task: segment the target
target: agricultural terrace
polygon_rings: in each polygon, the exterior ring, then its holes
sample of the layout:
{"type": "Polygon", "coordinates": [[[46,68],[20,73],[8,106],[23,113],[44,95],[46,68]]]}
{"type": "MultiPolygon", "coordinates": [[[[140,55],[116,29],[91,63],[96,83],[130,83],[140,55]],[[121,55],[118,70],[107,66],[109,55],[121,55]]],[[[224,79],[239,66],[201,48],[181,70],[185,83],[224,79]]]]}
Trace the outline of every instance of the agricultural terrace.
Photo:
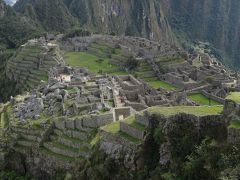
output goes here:
{"type": "Polygon", "coordinates": [[[200,93],[196,93],[198,94],[193,94],[188,96],[188,100],[189,99],[199,104],[200,105],[208,105],[206,106],[211,105],[209,106],[222,105],[218,102],[213,100],[209,100],[209,98],[200,93]]]}

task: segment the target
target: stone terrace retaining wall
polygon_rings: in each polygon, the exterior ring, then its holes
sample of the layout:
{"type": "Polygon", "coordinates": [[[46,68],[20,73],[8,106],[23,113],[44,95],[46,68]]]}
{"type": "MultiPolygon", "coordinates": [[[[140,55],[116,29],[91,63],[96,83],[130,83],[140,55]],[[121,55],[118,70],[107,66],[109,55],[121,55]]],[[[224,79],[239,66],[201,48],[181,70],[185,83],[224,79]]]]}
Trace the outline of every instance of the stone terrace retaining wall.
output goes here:
{"type": "Polygon", "coordinates": [[[140,111],[145,109],[149,107],[145,105],[140,103],[135,102],[131,102],[127,100],[125,102],[126,106],[130,106],[137,111],[140,111]]]}
{"type": "Polygon", "coordinates": [[[138,139],[142,140],[144,139],[144,135],[145,135],[144,131],[139,130],[133,127],[132,127],[129,125],[123,122],[120,122],[120,127],[121,131],[129,135],[138,139]]]}
{"type": "Polygon", "coordinates": [[[91,116],[85,116],[78,119],[72,120],[63,120],[65,119],[55,121],[55,125],[57,128],[62,130],[67,129],[82,129],[83,127],[96,128],[103,126],[112,122],[113,122],[113,115],[112,113],[108,113],[106,114],[91,116]]]}
{"type": "Polygon", "coordinates": [[[88,119],[83,119],[82,121],[82,125],[85,127],[90,127],[95,128],[103,126],[112,122],[113,122],[113,114],[111,113],[107,114],[105,114],[97,116],[92,116],[88,119]]]}
{"type": "Polygon", "coordinates": [[[149,126],[149,117],[148,113],[144,112],[144,114],[143,115],[137,114],[136,113],[135,118],[136,122],[144,125],[147,127],[149,126]]]}
{"type": "Polygon", "coordinates": [[[240,130],[239,129],[229,128],[228,129],[228,139],[227,139],[229,143],[234,144],[240,144],[240,130]]]}

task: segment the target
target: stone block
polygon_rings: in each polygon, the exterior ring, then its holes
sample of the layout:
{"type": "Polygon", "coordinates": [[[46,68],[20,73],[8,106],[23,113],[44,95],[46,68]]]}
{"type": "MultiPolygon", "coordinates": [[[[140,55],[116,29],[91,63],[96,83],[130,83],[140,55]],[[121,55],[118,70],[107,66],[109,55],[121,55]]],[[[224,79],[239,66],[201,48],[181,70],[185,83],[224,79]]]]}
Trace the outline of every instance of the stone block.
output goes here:
{"type": "Polygon", "coordinates": [[[76,125],[75,127],[75,120],[68,120],[70,121],[66,121],[66,128],[69,129],[75,129],[76,125]]]}
{"type": "Polygon", "coordinates": [[[56,121],[55,123],[55,127],[58,129],[64,130],[66,128],[66,124],[64,120],[60,121],[56,121]]]}

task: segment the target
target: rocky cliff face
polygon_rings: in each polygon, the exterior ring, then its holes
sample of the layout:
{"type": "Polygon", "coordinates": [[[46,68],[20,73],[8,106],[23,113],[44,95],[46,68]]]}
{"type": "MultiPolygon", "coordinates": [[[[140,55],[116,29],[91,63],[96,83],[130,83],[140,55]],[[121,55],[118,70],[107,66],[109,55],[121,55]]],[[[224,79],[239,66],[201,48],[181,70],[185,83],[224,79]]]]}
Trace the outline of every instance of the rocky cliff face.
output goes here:
{"type": "Polygon", "coordinates": [[[79,25],[85,28],[90,29],[95,32],[104,33],[115,33],[119,35],[132,35],[145,37],[150,39],[161,40],[166,40],[171,43],[174,42],[174,36],[162,10],[161,2],[156,0],[147,1],[147,0],[140,1],[136,0],[120,0],[122,1],[110,0],[107,1],[103,0],[55,0],[49,1],[43,0],[39,1],[19,0],[14,7],[17,11],[37,20],[44,29],[56,31],[63,31],[77,25],[79,25]]]}
{"type": "Polygon", "coordinates": [[[81,23],[85,26],[92,27],[101,32],[107,32],[109,33],[114,32],[121,35],[136,35],[149,38],[150,39],[166,40],[173,41],[173,36],[170,28],[166,18],[163,13],[161,4],[159,1],[151,0],[153,1],[144,0],[140,1],[136,0],[124,0],[120,1],[112,0],[104,1],[106,0],[81,0],[79,1],[72,1],[68,5],[70,12],[75,16],[79,18],[81,23]]]}
{"type": "Polygon", "coordinates": [[[0,3],[0,18],[2,18],[4,16],[5,12],[5,5],[1,0],[0,3]]]}

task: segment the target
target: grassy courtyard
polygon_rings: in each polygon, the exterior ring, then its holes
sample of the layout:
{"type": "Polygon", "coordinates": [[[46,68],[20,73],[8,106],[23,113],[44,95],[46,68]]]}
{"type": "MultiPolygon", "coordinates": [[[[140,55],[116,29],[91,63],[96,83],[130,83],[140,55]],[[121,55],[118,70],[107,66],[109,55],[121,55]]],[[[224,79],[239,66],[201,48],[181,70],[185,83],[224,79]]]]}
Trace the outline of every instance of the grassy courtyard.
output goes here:
{"type": "Polygon", "coordinates": [[[217,105],[221,105],[219,102],[212,100],[211,99],[209,103],[209,99],[207,97],[200,93],[196,93],[198,94],[189,95],[188,98],[189,99],[199,104],[200,105],[209,105],[213,106],[217,105]]]}
{"type": "Polygon", "coordinates": [[[240,103],[240,92],[231,92],[227,97],[226,99],[231,100],[237,103],[240,103]]]}
{"type": "Polygon", "coordinates": [[[166,82],[158,80],[157,78],[145,78],[144,81],[145,81],[152,87],[157,89],[159,88],[163,88],[167,90],[177,90],[177,88],[170,84],[166,82]]]}
{"type": "Polygon", "coordinates": [[[172,107],[151,107],[146,110],[150,112],[151,113],[158,113],[167,116],[175,115],[180,113],[193,114],[191,115],[201,116],[212,115],[216,115],[221,114],[223,110],[223,106],[174,106],[172,107]]]}
{"type": "Polygon", "coordinates": [[[118,75],[127,74],[124,72],[118,67],[109,63],[109,59],[105,58],[100,58],[94,55],[83,52],[68,52],[65,54],[66,64],[68,64],[74,67],[84,67],[88,69],[92,72],[102,74],[106,73],[111,74],[118,75]]]}

